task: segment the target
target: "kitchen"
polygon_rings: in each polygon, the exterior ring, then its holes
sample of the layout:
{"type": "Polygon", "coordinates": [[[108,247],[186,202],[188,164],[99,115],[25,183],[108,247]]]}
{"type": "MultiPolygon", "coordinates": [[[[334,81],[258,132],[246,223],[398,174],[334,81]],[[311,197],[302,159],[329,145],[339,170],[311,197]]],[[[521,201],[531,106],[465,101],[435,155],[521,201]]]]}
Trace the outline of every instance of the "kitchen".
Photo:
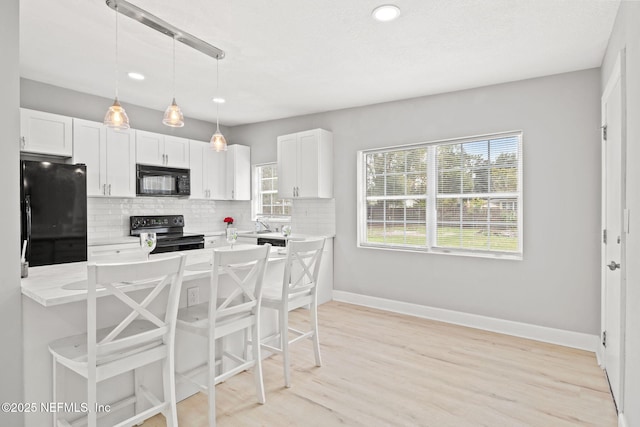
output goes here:
{"type": "MultiPolygon", "coordinates": [[[[628,45],[626,67],[630,88],[636,84],[632,77],[637,63],[636,38],[626,33],[638,9],[630,2],[621,2],[620,11],[609,12],[609,27],[600,30],[605,33],[595,60],[582,66],[523,77],[510,83],[489,80],[465,87],[450,88],[431,96],[414,89],[384,105],[381,99],[365,98],[351,109],[325,108],[277,113],[284,119],[268,121],[257,114],[252,124],[235,123],[224,115],[232,112],[232,102],[220,106],[221,130],[230,143],[251,146],[251,165],[276,162],[277,137],[318,128],[332,130],[334,141],[333,165],[334,185],[333,220],[335,225],[334,268],[334,299],[389,308],[426,317],[437,315],[430,307],[471,315],[463,321],[479,324],[483,318],[501,319],[568,332],[570,337],[597,336],[600,330],[599,246],[588,230],[599,232],[599,193],[551,194],[543,189],[556,188],[559,182],[566,182],[570,188],[599,188],[599,137],[587,124],[600,121],[600,97],[620,46],[628,45]],[[516,261],[377,250],[358,247],[356,154],[359,150],[474,135],[481,135],[523,128],[525,141],[525,237],[524,260],[516,261]],[[559,206],[572,205],[576,212],[595,212],[567,220],[551,215],[540,206],[559,206]],[[575,152],[582,156],[569,173],[559,165],[574,161],[575,152]],[[544,154],[550,149],[557,154],[559,163],[545,161],[544,154]],[[571,244],[560,238],[571,235],[571,244]]],[[[18,141],[18,106],[99,123],[113,99],[113,54],[104,55],[105,87],[100,96],[92,95],[81,78],[75,86],[49,84],[46,76],[31,79],[26,72],[18,85],[19,65],[4,68],[2,80],[13,82],[2,89],[15,105],[2,117],[7,141],[18,141]]],[[[187,227],[191,224],[203,231],[223,231],[223,218],[230,215],[238,221],[238,228],[253,228],[250,201],[195,201],[196,209],[175,205],[166,210],[154,201],[153,214],[184,214],[187,227]]],[[[91,231],[105,238],[126,234],[128,216],[146,214],[135,199],[98,197],[89,199],[90,215],[107,217],[91,231]],[[126,213],[114,212],[122,207],[126,213]]],[[[126,96],[125,88],[135,87],[121,77],[120,95],[134,128],[163,134],[159,116],[171,93],[155,94],[157,108],[139,107],[126,96]]],[[[7,285],[3,319],[12,324],[20,324],[19,262],[5,262],[2,282],[7,285]]],[[[331,202],[308,200],[293,204],[292,231],[309,226],[313,235],[326,224],[308,219],[315,214],[332,210],[331,202]]],[[[215,106],[209,105],[209,120],[189,119],[179,137],[207,142],[215,128],[215,106]]],[[[18,164],[18,146],[3,158],[3,181],[16,184],[13,190],[3,187],[2,199],[17,200],[18,178],[12,164],[18,164]]],[[[627,378],[626,410],[633,419],[634,403],[633,380],[627,378]]],[[[17,1],[4,15],[15,17],[2,27],[17,33],[17,1]]],[[[220,62],[220,86],[231,83],[232,73],[225,71],[225,61],[233,62],[232,55],[220,62]]],[[[322,80],[325,90],[340,92],[343,88],[335,75],[328,81],[322,80]]],[[[113,47],[113,19],[105,27],[105,46],[113,47]]],[[[22,355],[5,354],[6,366],[21,366],[22,355]]],[[[3,248],[3,260],[18,260],[14,244],[11,250],[3,248]]],[[[17,55],[17,35],[2,39],[16,42],[8,45],[8,54],[17,55]]],[[[6,331],[5,342],[22,343],[16,331],[6,331]]],[[[638,106],[635,92],[626,93],[630,111],[638,106]]],[[[628,356],[625,376],[633,372],[636,361],[628,356]]],[[[170,70],[171,45],[161,47],[170,70]]],[[[7,222],[18,228],[17,214],[7,213],[7,222]]],[[[13,379],[16,394],[22,396],[21,379],[13,379]]],[[[241,105],[253,109],[259,100],[242,100],[241,105]]],[[[637,124],[629,119],[629,137],[637,132],[637,124]]],[[[636,279],[631,265],[626,278],[630,285],[636,279]]],[[[628,302],[635,301],[634,287],[628,286],[628,302]]],[[[629,178],[629,200],[634,201],[633,181],[629,178]]],[[[629,141],[628,164],[636,154],[629,141]]],[[[628,349],[636,348],[634,338],[627,338],[628,349]]],[[[177,99],[188,114],[179,89],[177,99]]],[[[54,53],[39,53],[41,62],[54,53]]],[[[268,74],[260,84],[271,87],[268,74]]],[[[215,64],[209,64],[210,75],[215,77],[215,64]]],[[[463,58],[470,54],[471,47],[458,57],[463,58]]],[[[171,86],[170,71],[164,85],[171,86]]],[[[411,15],[408,11],[403,22],[409,23],[411,15]]],[[[6,238],[19,241],[18,233],[6,238]]],[[[206,40],[218,45],[215,37],[206,40]]],[[[635,236],[628,234],[630,245],[635,236]]]]}

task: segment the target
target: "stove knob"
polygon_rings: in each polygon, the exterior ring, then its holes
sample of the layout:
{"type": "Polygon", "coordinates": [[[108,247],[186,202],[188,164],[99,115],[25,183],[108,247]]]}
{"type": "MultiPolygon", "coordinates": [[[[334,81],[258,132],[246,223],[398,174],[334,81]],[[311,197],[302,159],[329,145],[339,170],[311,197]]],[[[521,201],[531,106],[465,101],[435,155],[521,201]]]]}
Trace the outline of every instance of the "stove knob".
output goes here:
{"type": "Polygon", "coordinates": [[[132,225],[132,229],[137,229],[141,224],[139,219],[135,219],[132,225]]]}

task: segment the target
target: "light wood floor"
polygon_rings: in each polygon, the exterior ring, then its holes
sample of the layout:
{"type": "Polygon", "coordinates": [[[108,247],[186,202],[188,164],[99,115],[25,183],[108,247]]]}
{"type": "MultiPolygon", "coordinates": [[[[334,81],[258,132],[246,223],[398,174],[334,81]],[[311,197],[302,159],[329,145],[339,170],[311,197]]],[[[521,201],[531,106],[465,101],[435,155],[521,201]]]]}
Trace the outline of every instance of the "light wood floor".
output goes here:
{"type": "MultiPolygon", "coordinates": [[[[604,375],[592,353],[534,341],[336,302],[320,305],[320,333],[323,367],[315,368],[311,342],[298,342],[292,348],[292,388],[284,389],[280,356],[265,359],[264,369],[267,404],[256,404],[252,375],[246,371],[217,386],[217,421],[219,426],[463,426],[617,426],[616,413],[604,375]]],[[[207,407],[205,395],[198,394],[178,404],[180,426],[206,426],[207,407]]],[[[301,310],[292,314],[292,324],[307,324],[307,311],[301,310]]],[[[165,426],[164,417],[159,415],[145,422],[144,427],[165,426]]]]}

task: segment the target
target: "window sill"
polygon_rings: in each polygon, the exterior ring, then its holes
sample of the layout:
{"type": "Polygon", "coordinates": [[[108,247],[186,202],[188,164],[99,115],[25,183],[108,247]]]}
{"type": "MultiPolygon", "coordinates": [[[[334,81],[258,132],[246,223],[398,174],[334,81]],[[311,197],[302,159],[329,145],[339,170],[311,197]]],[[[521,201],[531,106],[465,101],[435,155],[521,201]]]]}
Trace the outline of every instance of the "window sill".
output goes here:
{"type": "Polygon", "coordinates": [[[467,257],[484,258],[505,260],[522,261],[523,257],[522,253],[482,252],[484,251],[460,250],[437,248],[419,248],[408,246],[396,245],[383,245],[365,244],[359,243],[356,247],[364,249],[385,250],[389,251],[408,252],[441,255],[447,255],[467,257]]]}

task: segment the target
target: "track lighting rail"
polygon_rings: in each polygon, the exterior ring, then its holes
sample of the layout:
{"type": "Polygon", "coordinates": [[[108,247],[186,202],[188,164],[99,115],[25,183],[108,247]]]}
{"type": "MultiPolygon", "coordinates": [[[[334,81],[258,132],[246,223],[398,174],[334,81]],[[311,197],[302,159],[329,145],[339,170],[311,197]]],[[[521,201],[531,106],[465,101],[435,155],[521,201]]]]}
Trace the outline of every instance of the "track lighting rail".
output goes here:
{"type": "Polygon", "coordinates": [[[150,13],[124,0],[106,0],[106,5],[120,13],[170,37],[190,47],[216,59],[222,59],[226,56],[224,51],[172,25],[150,13]]]}

